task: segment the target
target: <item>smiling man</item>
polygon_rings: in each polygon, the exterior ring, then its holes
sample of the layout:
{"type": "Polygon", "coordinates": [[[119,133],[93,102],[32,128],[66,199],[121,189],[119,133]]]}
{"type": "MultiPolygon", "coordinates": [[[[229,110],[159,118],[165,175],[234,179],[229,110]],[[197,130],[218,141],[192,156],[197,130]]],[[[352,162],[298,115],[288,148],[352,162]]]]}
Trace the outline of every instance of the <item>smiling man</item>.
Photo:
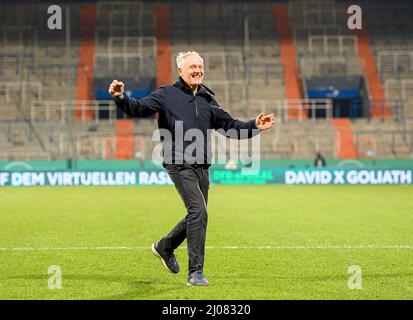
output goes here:
{"type": "Polygon", "coordinates": [[[210,152],[211,148],[209,136],[211,129],[220,129],[232,133],[225,136],[238,139],[250,138],[261,131],[271,128],[275,122],[273,114],[268,115],[260,114],[254,119],[244,122],[233,118],[219,106],[212,91],[202,84],[204,76],[204,66],[202,57],[195,51],[179,53],[176,58],[177,69],[180,77],[174,84],[161,87],[148,96],[138,100],[126,95],[124,85],[121,81],[114,80],[109,88],[109,92],[114,98],[117,105],[122,111],[131,116],[142,117],[158,114],[158,127],[173,134],[182,129],[182,139],[177,139],[175,134],[171,141],[162,140],[163,146],[163,165],[167,171],[187,209],[187,214],[167,235],[157,242],[153,243],[151,247],[153,254],[160,258],[165,268],[172,273],[178,273],[180,269],[173,251],[187,238],[187,251],[189,259],[187,286],[209,286],[203,272],[206,232],[208,216],[207,209],[209,182],[209,169],[211,162],[210,152]],[[194,141],[186,141],[183,137],[192,130],[199,133],[197,142],[202,147],[194,149],[199,153],[194,156],[192,152],[184,152],[194,141]]]}

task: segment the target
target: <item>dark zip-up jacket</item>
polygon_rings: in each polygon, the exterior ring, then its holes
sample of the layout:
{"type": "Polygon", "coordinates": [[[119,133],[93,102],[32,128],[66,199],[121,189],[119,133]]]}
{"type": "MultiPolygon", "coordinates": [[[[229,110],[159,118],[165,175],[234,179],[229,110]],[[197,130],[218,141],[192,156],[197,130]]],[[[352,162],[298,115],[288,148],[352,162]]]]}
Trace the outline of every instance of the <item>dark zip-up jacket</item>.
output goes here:
{"type": "Polygon", "coordinates": [[[124,112],[133,117],[146,117],[159,113],[158,125],[161,130],[161,139],[163,148],[164,166],[169,163],[178,163],[187,162],[182,159],[183,152],[185,152],[187,147],[195,141],[197,146],[202,149],[201,155],[197,157],[195,163],[209,166],[212,158],[210,133],[212,128],[221,133],[219,129],[226,131],[233,129],[223,135],[227,137],[240,139],[249,138],[259,133],[259,129],[256,127],[255,119],[245,122],[233,118],[219,106],[212,91],[204,85],[199,86],[195,95],[181,78],[173,84],[161,87],[144,98],[136,99],[128,96],[124,93],[124,98],[115,97],[114,99],[117,106],[124,112]],[[197,128],[201,131],[203,136],[198,140],[188,130],[197,128]],[[163,129],[169,130],[172,139],[168,139],[162,136],[163,129]],[[180,131],[185,138],[180,137],[183,143],[175,140],[180,131]],[[187,141],[186,133],[193,137],[187,141]]]}

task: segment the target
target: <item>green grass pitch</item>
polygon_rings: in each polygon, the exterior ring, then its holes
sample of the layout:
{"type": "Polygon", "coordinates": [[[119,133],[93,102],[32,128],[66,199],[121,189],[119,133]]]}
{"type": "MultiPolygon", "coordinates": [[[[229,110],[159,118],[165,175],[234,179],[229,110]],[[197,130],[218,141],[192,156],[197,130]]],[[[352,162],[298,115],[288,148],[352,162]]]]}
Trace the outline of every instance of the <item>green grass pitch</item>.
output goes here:
{"type": "Polygon", "coordinates": [[[413,299],[413,186],[276,186],[211,186],[208,205],[209,215],[205,269],[205,274],[210,283],[208,288],[186,287],[187,267],[186,241],[176,252],[182,271],[177,275],[168,273],[150,251],[150,244],[164,235],[185,215],[185,209],[174,187],[51,187],[19,188],[5,187],[0,190],[0,299],[333,299],[413,299]],[[53,290],[48,287],[48,267],[57,264],[62,271],[62,288],[53,290]],[[361,289],[350,289],[348,268],[354,265],[361,267],[361,289]]]}

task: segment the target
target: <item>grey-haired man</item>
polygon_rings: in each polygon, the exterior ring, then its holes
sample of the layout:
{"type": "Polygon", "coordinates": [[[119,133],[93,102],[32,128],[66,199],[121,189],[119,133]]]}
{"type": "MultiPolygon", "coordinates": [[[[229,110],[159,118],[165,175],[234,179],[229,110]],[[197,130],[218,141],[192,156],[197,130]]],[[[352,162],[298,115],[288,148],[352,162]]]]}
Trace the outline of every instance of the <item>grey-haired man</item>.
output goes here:
{"type": "Polygon", "coordinates": [[[163,140],[163,164],[183,201],[187,210],[186,216],[162,239],[152,244],[151,249],[154,254],[159,257],[167,270],[173,273],[179,273],[179,265],[173,251],[187,238],[187,251],[189,259],[187,286],[209,286],[203,272],[205,251],[205,242],[208,216],[207,211],[209,182],[210,150],[210,141],[208,137],[211,129],[222,129],[226,132],[231,129],[236,132],[236,136],[231,135],[230,138],[248,138],[272,127],[275,121],[273,114],[265,115],[261,113],[256,119],[245,122],[233,118],[219,106],[212,91],[202,84],[204,76],[204,66],[202,57],[195,51],[178,53],[176,61],[179,75],[179,80],[172,85],[164,86],[155,91],[148,96],[138,100],[127,96],[124,92],[124,83],[114,80],[109,88],[109,93],[113,96],[118,107],[130,116],[144,117],[158,113],[158,127],[174,133],[181,128],[183,135],[193,129],[199,130],[203,138],[199,141],[202,146],[201,156],[196,155],[196,161],[187,161],[185,150],[192,141],[185,141],[180,145],[173,136],[170,140],[163,140]]]}

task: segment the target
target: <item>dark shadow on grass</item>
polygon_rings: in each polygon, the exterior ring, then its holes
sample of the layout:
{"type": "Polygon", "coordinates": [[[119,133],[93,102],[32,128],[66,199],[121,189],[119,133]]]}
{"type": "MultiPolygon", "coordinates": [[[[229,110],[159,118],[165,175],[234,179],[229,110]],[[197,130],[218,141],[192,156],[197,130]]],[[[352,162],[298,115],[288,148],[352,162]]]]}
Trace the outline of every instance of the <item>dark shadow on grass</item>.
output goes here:
{"type": "Polygon", "coordinates": [[[117,294],[98,297],[95,299],[102,300],[119,300],[152,299],[158,295],[161,299],[163,294],[168,293],[175,292],[178,288],[182,288],[185,284],[175,284],[171,281],[160,281],[159,279],[153,280],[136,280],[127,283],[130,289],[121,294],[117,294]]]}
{"type": "MultiPolygon", "coordinates": [[[[128,287],[129,289],[124,292],[111,295],[98,296],[89,298],[95,300],[121,300],[144,299],[152,299],[152,297],[160,296],[166,293],[173,292],[179,288],[183,288],[186,283],[177,283],[175,278],[168,281],[160,279],[140,279],[132,275],[128,276],[105,275],[99,274],[69,274],[62,277],[64,285],[72,281],[82,281],[100,283],[98,284],[104,288],[105,284],[109,287],[111,283],[119,283],[128,287]]],[[[10,280],[47,281],[48,276],[37,274],[26,274],[6,278],[10,280]]],[[[79,296],[87,295],[88,287],[79,288],[79,296]]]]}

